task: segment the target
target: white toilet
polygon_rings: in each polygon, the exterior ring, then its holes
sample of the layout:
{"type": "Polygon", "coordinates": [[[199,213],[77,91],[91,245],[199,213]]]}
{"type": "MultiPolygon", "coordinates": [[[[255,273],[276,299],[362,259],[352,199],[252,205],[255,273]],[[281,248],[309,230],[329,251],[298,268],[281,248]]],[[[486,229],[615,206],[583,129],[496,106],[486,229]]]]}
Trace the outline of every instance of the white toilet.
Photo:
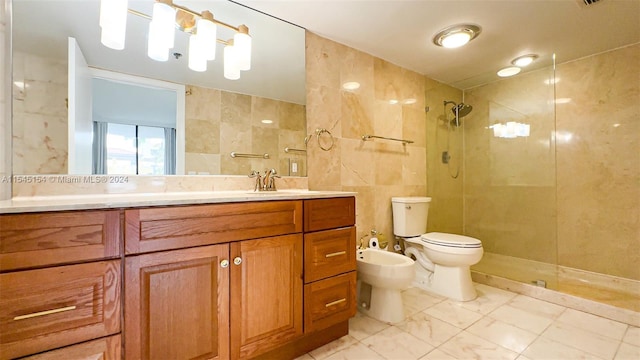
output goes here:
{"type": "Polygon", "coordinates": [[[466,236],[438,232],[426,233],[427,225],[428,209],[431,198],[427,197],[392,197],[392,204],[394,235],[403,239],[405,246],[405,255],[416,259],[418,263],[414,285],[437,294],[459,301],[467,301],[475,299],[477,295],[471,279],[470,266],[479,262],[483,254],[482,244],[480,240],[466,236]]]}
{"type": "Polygon", "coordinates": [[[411,286],[415,278],[415,268],[413,260],[405,256],[384,250],[368,248],[357,250],[356,254],[358,279],[357,286],[358,307],[360,311],[377,320],[390,323],[397,323],[404,320],[404,314],[401,291],[411,286]]]}

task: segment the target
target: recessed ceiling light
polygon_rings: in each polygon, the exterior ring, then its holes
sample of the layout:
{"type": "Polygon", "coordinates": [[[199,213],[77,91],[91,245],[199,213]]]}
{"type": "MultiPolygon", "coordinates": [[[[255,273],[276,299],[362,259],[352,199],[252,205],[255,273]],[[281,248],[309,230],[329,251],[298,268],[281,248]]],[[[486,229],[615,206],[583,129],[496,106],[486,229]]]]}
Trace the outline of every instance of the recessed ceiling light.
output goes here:
{"type": "Polygon", "coordinates": [[[479,35],[481,31],[480,27],[476,25],[464,24],[460,25],[456,25],[448,27],[442,30],[434,36],[433,41],[436,45],[448,48],[456,48],[464,45],[479,35]]]}
{"type": "Polygon", "coordinates": [[[264,124],[272,124],[273,122],[274,121],[267,119],[265,119],[260,121],[264,124]]]}
{"type": "Polygon", "coordinates": [[[497,72],[497,75],[501,77],[509,77],[518,74],[521,70],[521,68],[514,66],[510,67],[507,67],[502,69],[497,72]]]}
{"type": "Polygon", "coordinates": [[[511,63],[516,66],[520,67],[524,67],[529,65],[530,64],[539,57],[535,54],[529,54],[527,55],[520,56],[514,59],[511,63]]]}
{"type": "Polygon", "coordinates": [[[356,82],[346,82],[341,86],[346,90],[356,90],[360,87],[360,83],[356,82]]]}
{"type": "Polygon", "coordinates": [[[395,99],[391,99],[390,101],[389,99],[389,104],[394,105],[399,103],[399,101],[395,99]]]}

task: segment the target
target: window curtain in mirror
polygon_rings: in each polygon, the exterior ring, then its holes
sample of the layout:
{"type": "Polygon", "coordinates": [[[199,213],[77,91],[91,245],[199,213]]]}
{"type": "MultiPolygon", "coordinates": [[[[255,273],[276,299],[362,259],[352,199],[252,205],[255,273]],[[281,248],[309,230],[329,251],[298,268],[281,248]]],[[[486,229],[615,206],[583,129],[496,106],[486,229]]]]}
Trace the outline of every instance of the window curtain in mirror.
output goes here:
{"type": "Polygon", "coordinates": [[[108,123],[104,122],[93,122],[93,136],[94,134],[93,143],[93,174],[107,174],[107,139],[108,123]]]}
{"type": "Polygon", "coordinates": [[[165,175],[172,175],[176,174],[176,129],[172,128],[164,128],[165,140],[165,175]]]}

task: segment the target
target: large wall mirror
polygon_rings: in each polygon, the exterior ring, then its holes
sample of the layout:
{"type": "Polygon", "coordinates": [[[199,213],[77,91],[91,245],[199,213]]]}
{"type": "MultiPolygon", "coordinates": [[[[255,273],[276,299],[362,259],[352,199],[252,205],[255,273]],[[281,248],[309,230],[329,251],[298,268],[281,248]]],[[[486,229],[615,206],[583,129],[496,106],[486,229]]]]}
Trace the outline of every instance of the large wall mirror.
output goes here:
{"type": "MultiPolygon", "coordinates": [[[[163,174],[205,174],[246,175],[252,170],[276,169],[283,176],[306,176],[305,61],[305,31],[301,28],[229,1],[173,1],[178,5],[199,13],[205,10],[211,11],[215,19],[234,26],[247,25],[252,39],[251,70],[242,71],[239,80],[228,80],[223,75],[223,44],[217,44],[216,59],[208,62],[205,72],[191,71],[188,66],[189,33],[175,31],[175,44],[166,63],[153,60],[146,55],[150,19],[133,13],[152,15],[154,0],[129,0],[125,44],[124,50],[114,50],[101,44],[100,0],[12,0],[13,130],[13,174],[86,174],[97,173],[158,175],[163,174]]],[[[233,39],[234,30],[218,26],[217,39],[233,39]]]]}

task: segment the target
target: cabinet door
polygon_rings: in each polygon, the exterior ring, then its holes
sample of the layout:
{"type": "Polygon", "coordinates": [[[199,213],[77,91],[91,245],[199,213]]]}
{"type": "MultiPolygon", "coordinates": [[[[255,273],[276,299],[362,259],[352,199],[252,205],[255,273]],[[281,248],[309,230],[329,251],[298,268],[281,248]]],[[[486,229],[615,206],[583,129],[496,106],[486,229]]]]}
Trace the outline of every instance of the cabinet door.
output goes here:
{"type": "Polygon", "coordinates": [[[133,359],[229,359],[229,354],[229,267],[220,263],[228,258],[229,248],[228,244],[162,252],[126,258],[125,279],[125,358],[133,359]]]}
{"type": "Polygon", "coordinates": [[[242,241],[231,245],[231,285],[231,359],[241,359],[252,357],[284,344],[302,334],[302,261],[303,243],[301,234],[242,241]]]}

